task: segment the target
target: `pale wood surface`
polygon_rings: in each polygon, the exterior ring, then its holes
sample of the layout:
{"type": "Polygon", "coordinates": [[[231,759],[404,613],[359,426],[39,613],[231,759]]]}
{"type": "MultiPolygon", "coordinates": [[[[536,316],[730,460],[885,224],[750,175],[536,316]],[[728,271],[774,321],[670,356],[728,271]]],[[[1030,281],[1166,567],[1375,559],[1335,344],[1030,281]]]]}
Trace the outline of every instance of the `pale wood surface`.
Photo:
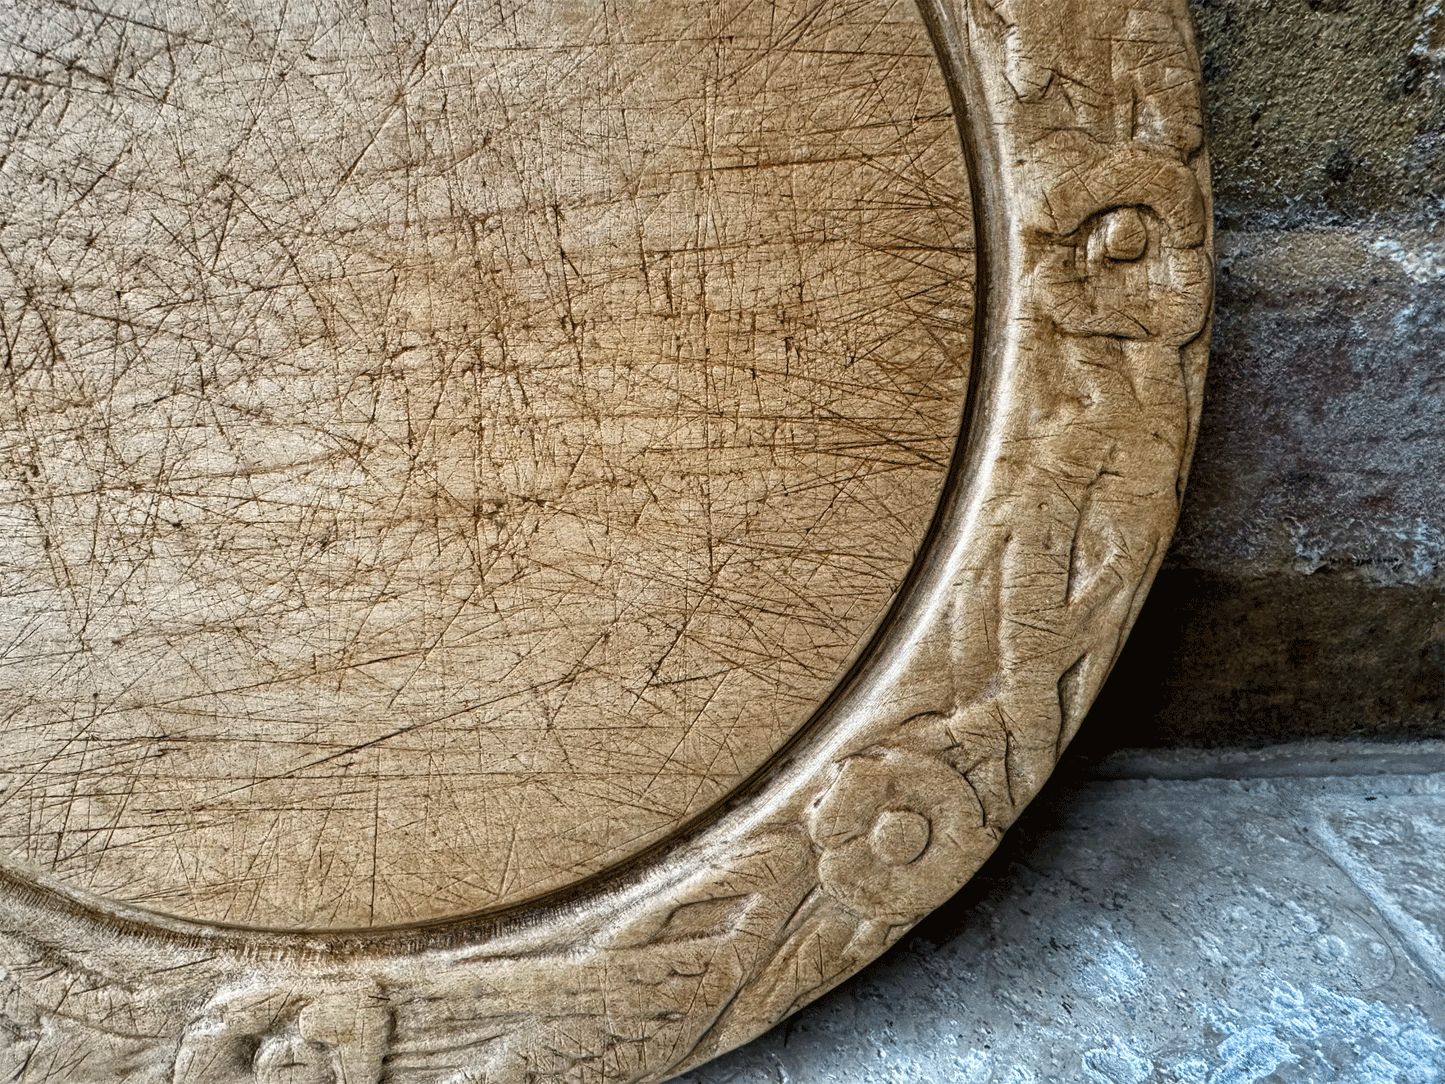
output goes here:
{"type": "Polygon", "coordinates": [[[971,341],[972,225],[958,133],[926,30],[911,0],[783,7],[743,0],[697,5],[533,1],[511,5],[127,4],[58,19],[51,4],[12,13],[0,241],[6,373],[0,405],[0,845],[22,862],[85,890],[184,916],[250,925],[314,928],[399,924],[480,910],[559,887],[634,854],[732,790],[807,719],[893,598],[931,519],[956,439],[971,341]]]}
{"type": "Polygon", "coordinates": [[[1207,346],[1212,234],[1195,49],[1182,0],[826,0],[805,4],[435,4],[194,8],[160,0],[119,9],[11,3],[0,224],[4,550],[0,826],[0,1074],[31,1082],[514,1084],[656,1081],[746,1040],[869,962],[976,871],[1051,770],[1109,670],[1167,545],[1193,444],[1207,346]]]}

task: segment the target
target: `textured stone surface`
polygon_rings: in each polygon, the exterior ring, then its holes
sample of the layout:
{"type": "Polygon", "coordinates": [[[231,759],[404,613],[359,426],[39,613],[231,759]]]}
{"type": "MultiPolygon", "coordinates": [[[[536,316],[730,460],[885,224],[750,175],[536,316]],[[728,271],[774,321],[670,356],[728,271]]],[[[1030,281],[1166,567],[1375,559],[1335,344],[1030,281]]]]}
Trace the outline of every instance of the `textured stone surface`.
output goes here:
{"type": "Polygon", "coordinates": [[[1445,245],[1424,231],[1315,228],[1307,230],[1227,233],[1220,241],[1215,340],[1198,448],[1181,523],[1169,558],[1083,738],[1093,744],[1223,743],[1308,735],[1437,735],[1445,731],[1445,499],[1439,467],[1445,460],[1445,245]]]}
{"type": "Polygon", "coordinates": [[[1438,468],[1445,455],[1445,244],[1423,233],[1313,230],[1226,235],[1219,242],[1216,336],[1196,463],[1173,560],[1177,565],[1247,573],[1358,571],[1374,582],[1419,583],[1439,579],[1445,559],[1445,505],[1438,468]]]}
{"type": "Polygon", "coordinates": [[[1100,744],[1219,743],[1331,734],[1445,734],[1445,488],[1438,465],[1445,462],[1445,247],[1439,222],[1445,206],[1445,4],[1423,0],[1198,0],[1192,7],[1200,32],[1219,236],[1215,334],[1198,448],[1175,545],[1085,738],[1100,744]]]}
{"type": "Polygon", "coordinates": [[[1191,5],[1200,31],[1220,222],[1226,228],[1292,227],[1305,224],[1346,223],[1365,215],[1400,214],[1424,226],[1441,212],[1445,183],[1445,7],[1439,0],[1195,0],[1191,5]]]}
{"type": "Polygon", "coordinates": [[[1061,777],[1018,825],[982,875],[879,964],[735,1054],[680,1079],[688,1084],[1074,1084],[1436,1084],[1445,1072],[1445,744],[1386,750],[1352,744],[1219,757],[1182,754],[1109,761],[1091,777],[1061,777]]]}

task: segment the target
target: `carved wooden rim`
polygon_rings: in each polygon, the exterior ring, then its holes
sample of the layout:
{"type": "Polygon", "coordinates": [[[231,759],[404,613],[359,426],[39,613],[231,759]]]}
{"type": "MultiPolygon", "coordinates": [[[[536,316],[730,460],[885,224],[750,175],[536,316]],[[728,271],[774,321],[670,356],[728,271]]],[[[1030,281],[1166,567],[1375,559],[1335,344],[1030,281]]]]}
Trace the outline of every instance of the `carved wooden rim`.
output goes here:
{"type": "Polygon", "coordinates": [[[1171,535],[1193,440],[1207,346],[1212,234],[1193,45],[1183,0],[920,0],[961,118],[979,233],[979,304],[969,422],[931,541],[898,605],[861,664],[800,738],[730,803],[653,855],[545,904],[415,929],[321,936],[228,930],[115,908],[103,914],[62,890],[10,875],[0,881],[5,961],[19,1030],[69,1034],[78,1049],[106,1049],[153,1080],[254,1080],[264,1044],[283,1039],[322,1053],[338,1081],[660,1080],[747,1040],[860,968],[967,881],[1046,778],[1109,669],[1171,535]]]}

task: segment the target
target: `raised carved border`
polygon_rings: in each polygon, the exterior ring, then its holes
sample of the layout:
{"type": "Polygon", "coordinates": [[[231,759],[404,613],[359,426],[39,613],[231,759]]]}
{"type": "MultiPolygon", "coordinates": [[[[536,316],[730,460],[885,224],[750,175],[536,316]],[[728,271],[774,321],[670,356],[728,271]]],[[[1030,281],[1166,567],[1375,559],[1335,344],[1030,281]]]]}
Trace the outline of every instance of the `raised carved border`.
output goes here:
{"type": "Polygon", "coordinates": [[[1194,435],[1207,348],[1212,236],[1195,51],[1184,0],[920,0],[962,118],[979,230],[980,311],[970,416],[952,488],[904,598],[863,665],[815,724],[766,774],[687,838],[559,903],[413,931],[328,937],[239,932],[93,908],[57,889],[0,877],[0,1076],[27,1081],[150,1081],[174,1084],[311,1079],[350,1084],[659,1081],[747,1040],[859,969],[966,882],[1044,781],[1114,660],[1172,533],[1194,435]]]}

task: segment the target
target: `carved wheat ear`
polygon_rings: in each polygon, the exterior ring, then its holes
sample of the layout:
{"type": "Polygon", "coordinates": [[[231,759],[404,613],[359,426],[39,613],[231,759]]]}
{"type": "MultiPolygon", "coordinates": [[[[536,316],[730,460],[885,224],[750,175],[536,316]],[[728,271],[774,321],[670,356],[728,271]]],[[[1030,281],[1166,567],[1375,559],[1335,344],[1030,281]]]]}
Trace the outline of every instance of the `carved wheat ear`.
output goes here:
{"type": "Polygon", "coordinates": [[[862,967],[968,880],[1046,779],[1108,672],[1166,548],[1192,446],[1209,329],[1212,234],[1195,50],[1183,0],[889,0],[439,4],[373,9],[333,0],[251,16],[232,3],[18,9],[0,206],[0,921],[0,1075],[47,1084],[142,1079],[182,1084],[523,1084],[658,1081],[747,1040],[862,967]]]}

